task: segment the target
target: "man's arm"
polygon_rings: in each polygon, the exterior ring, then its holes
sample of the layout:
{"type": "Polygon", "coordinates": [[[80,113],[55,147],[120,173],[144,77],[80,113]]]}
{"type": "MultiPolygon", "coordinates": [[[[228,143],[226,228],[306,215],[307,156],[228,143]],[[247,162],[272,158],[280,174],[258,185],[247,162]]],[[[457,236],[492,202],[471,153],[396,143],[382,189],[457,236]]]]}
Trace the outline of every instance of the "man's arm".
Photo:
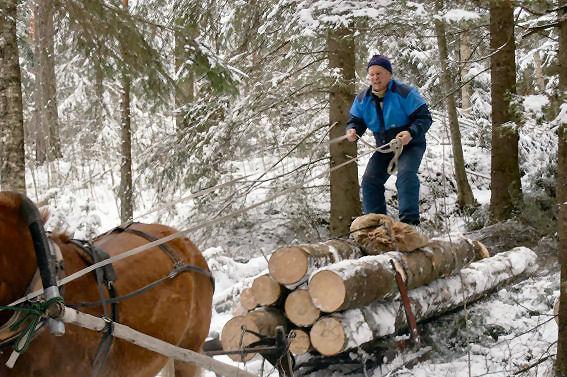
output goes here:
{"type": "Polygon", "coordinates": [[[409,131],[413,139],[421,137],[428,131],[432,123],[432,117],[427,105],[428,104],[423,104],[418,108],[409,116],[410,124],[409,131]]]}
{"type": "Polygon", "coordinates": [[[351,107],[349,115],[349,119],[347,123],[346,132],[347,137],[349,141],[356,141],[357,139],[356,135],[361,138],[367,128],[367,126],[362,117],[362,110],[359,102],[355,99],[351,107]],[[356,134],[355,136],[351,130],[355,130],[356,134]]]}

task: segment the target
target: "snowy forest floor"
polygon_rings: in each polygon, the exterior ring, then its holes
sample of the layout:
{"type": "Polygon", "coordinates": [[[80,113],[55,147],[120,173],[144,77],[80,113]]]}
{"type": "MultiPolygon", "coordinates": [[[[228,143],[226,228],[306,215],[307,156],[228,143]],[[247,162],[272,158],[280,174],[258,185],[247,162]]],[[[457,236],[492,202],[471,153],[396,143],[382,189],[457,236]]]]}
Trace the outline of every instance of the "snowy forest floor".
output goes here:
{"type": "MultiPolygon", "coordinates": [[[[559,293],[559,278],[553,202],[555,164],[548,156],[556,154],[556,136],[546,126],[529,121],[521,130],[520,159],[525,202],[523,210],[517,214],[517,220],[526,230],[503,237],[501,248],[523,245],[533,248],[540,256],[537,274],[517,285],[505,287],[468,307],[429,321],[419,326],[425,346],[434,348],[427,358],[408,369],[399,369],[387,375],[394,376],[510,376],[536,363],[542,363],[519,374],[526,376],[551,376],[557,337],[557,326],[552,317],[553,302],[559,293]]],[[[277,247],[294,242],[315,242],[328,238],[325,216],[328,212],[329,200],[327,190],[304,190],[301,195],[283,196],[272,202],[248,212],[243,219],[229,225],[215,224],[201,245],[217,282],[211,331],[219,333],[231,314],[240,290],[251,283],[253,277],[267,269],[266,256],[277,247]],[[308,213],[301,211],[302,206],[313,211],[308,213]]],[[[471,187],[480,206],[472,213],[464,214],[455,207],[455,188],[450,140],[440,114],[435,113],[435,121],[428,135],[428,148],[420,170],[423,222],[423,228],[433,236],[448,237],[481,228],[486,224],[487,208],[490,198],[490,171],[489,130],[479,129],[472,120],[462,119],[463,149],[471,187]]],[[[78,191],[69,186],[46,190],[45,177],[38,173],[33,180],[38,192],[46,192],[54,215],[47,227],[65,226],[79,238],[88,236],[85,228],[100,233],[119,224],[112,187],[108,183],[78,191]]],[[[362,368],[362,360],[372,360],[372,353],[350,352],[353,363],[333,365],[324,370],[311,372],[310,376],[383,376],[380,368],[368,362],[368,368],[362,368]]],[[[184,212],[188,207],[181,203],[167,225],[182,227],[189,216],[184,212]]],[[[392,216],[396,215],[395,177],[387,182],[387,200],[392,216]]],[[[252,160],[239,162],[244,174],[261,174],[263,165],[252,160]]],[[[274,192],[264,189],[250,193],[244,204],[249,204],[263,199],[274,192]]],[[[137,210],[143,214],[152,204],[152,192],[139,193],[143,208],[137,210]]],[[[263,363],[257,358],[240,367],[259,374],[263,363]]],[[[262,375],[278,375],[267,363],[262,375]]],[[[367,158],[359,162],[359,175],[363,173],[367,158]]],[[[325,187],[326,179],[311,183],[325,187]]],[[[156,221],[161,219],[149,217],[143,221],[156,221]]],[[[364,152],[366,147],[359,145],[359,151],[364,152]]],[[[227,357],[219,357],[222,361],[230,362],[227,357]]],[[[211,214],[202,213],[201,219],[211,214]]]]}

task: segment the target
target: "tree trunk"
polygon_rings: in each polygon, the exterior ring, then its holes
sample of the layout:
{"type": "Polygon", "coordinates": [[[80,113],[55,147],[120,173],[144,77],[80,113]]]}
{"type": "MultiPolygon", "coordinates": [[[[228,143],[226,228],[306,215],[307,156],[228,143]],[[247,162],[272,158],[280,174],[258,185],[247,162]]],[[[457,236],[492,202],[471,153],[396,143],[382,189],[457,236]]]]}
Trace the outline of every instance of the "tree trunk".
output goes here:
{"type": "Polygon", "coordinates": [[[294,324],[301,327],[311,326],[320,316],[320,310],[314,305],[311,297],[307,289],[297,289],[289,294],[285,302],[285,313],[287,318],[294,324]]]}
{"type": "MultiPolygon", "coordinates": [[[[330,89],[329,99],[330,103],[329,117],[330,129],[329,135],[331,140],[344,135],[350,108],[355,90],[354,86],[355,74],[355,53],[353,32],[350,28],[341,27],[328,31],[327,42],[329,53],[329,69],[340,69],[341,77],[333,80],[330,89]]],[[[357,165],[353,163],[330,173],[330,208],[330,234],[336,237],[347,235],[352,219],[360,215],[361,211],[357,165]]],[[[357,156],[357,144],[343,140],[342,142],[330,144],[331,168],[357,156]]]]}
{"type": "Polygon", "coordinates": [[[535,80],[537,84],[538,94],[544,94],[545,96],[545,90],[546,88],[545,83],[545,79],[543,74],[541,57],[538,51],[535,51],[533,54],[535,80]]]}
{"type": "Polygon", "coordinates": [[[317,244],[306,244],[283,247],[278,249],[272,253],[268,264],[270,275],[277,281],[284,285],[291,287],[299,285],[309,277],[310,272],[322,266],[337,262],[346,259],[352,259],[359,258],[364,255],[360,247],[350,241],[337,239],[317,244]]]}
{"type": "MultiPolygon", "coordinates": [[[[461,270],[459,274],[438,280],[409,292],[409,297],[416,320],[420,321],[439,315],[485,296],[489,292],[502,285],[511,283],[520,277],[533,273],[537,269],[536,254],[528,248],[516,248],[507,252],[476,262],[461,270]]],[[[407,322],[399,299],[394,301],[377,301],[361,309],[353,309],[322,318],[315,323],[311,330],[310,335],[313,347],[322,354],[330,356],[361,345],[375,339],[397,333],[407,328],[407,322]]]]}
{"type": "MultiPolygon", "coordinates": [[[[455,175],[457,186],[457,203],[460,209],[473,207],[476,203],[475,199],[467,179],[461,142],[461,136],[456,107],[455,95],[452,92],[453,88],[452,81],[448,67],[448,51],[444,21],[436,17],[434,21],[437,38],[441,72],[441,77],[445,98],[451,137],[455,175]]],[[[436,10],[438,14],[443,10],[443,0],[436,0],[436,10]]]]}
{"type": "MultiPolygon", "coordinates": [[[[257,310],[250,312],[244,316],[238,316],[233,318],[226,323],[222,330],[220,339],[224,351],[230,351],[237,350],[244,348],[260,339],[259,337],[251,333],[242,330],[245,329],[261,335],[271,337],[275,335],[276,326],[285,326],[285,318],[281,312],[274,310],[257,309],[257,310]]],[[[228,355],[233,361],[247,361],[254,357],[255,353],[238,354],[228,355]]]]}
{"type": "Polygon", "coordinates": [[[513,102],[516,91],[516,77],[513,4],[510,0],[490,0],[490,46],[493,53],[491,57],[492,133],[490,217],[493,222],[505,220],[511,217],[513,210],[518,208],[521,203],[522,197],[518,157],[518,143],[519,137],[517,120],[515,114],[513,102]]]}
{"type": "MultiPolygon", "coordinates": [[[[567,376],[567,121],[565,113],[560,121],[558,133],[558,164],[557,189],[557,198],[559,206],[558,231],[559,237],[559,260],[561,268],[560,297],[558,329],[558,340],[556,366],[556,372],[557,376],[567,376]]],[[[564,107],[563,112],[567,111],[565,107],[567,103],[567,0],[561,0],[559,3],[562,7],[558,14],[560,20],[559,39],[559,54],[558,58],[560,75],[558,91],[564,107]]]]}
{"type": "Polygon", "coordinates": [[[194,101],[194,75],[192,71],[187,68],[188,58],[185,46],[189,38],[193,37],[194,33],[194,28],[186,28],[187,25],[181,25],[178,23],[177,27],[186,29],[184,33],[179,30],[174,31],[175,39],[175,64],[176,76],[175,99],[175,114],[176,130],[180,131],[186,128],[187,124],[184,120],[186,112],[183,108],[186,104],[194,101]]]}
{"type": "MultiPolygon", "coordinates": [[[[131,127],[130,98],[130,93],[131,79],[127,67],[123,67],[122,83],[121,104],[121,171],[120,190],[119,194],[121,205],[120,217],[123,224],[133,218],[133,189],[132,176],[131,127]]],[[[128,10],[128,0],[122,0],[124,8],[128,10]]],[[[127,48],[123,45],[123,54],[127,54],[127,48]]]]}
{"type": "Polygon", "coordinates": [[[455,242],[432,240],[428,246],[409,253],[391,252],[375,256],[369,256],[354,260],[346,260],[321,269],[312,275],[309,282],[309,292],[315,305],[324,312],[333,312],[367,305],[374,301],[392,297],[399,292],[395,277],[390,261],[394,261],[402,268],[408,288],[412,289],[422,286],[442,277],[451,275],[474,261],[488,257],[488,252],[480,242],[462,239],[455,242]]]}
{"type": "Polygon", "coordinates": [[[21,83],[21,76],[19,62],[19,54],[16,35],[17,0],[2,0],[0,10],[0,138],[1,142],[0,147],[0,189],[5,190],[17,191],[26,193],[23,114],[21,83]]]}
{"type": "Polygon", "coordinates": [[[104,76],[103,72],[102,63],[100,60],[100,52],[97,52],[97,57],[96,55],[94,65],[95,81],[94,85],[95,91],[94,105],[95,119],[95,134],[92,140],[96,140],[96,135],[103,131],[104,123],[104,76]]]}
{"type": "Polygon", "coordinates": [[[37,71],[38,76],[36,79],[39,103],[36,103],[41,121],[41,126],[45,129],[40,133],[40,137],[44,135],[46,143],[46,155],[48,162],[62,157],[61,148],[58,113],[54,53],[54,27],[53,23],[54,1],[36,0],[34,6],[35,33],[36,53],[37,71]]]}
{"type": "MultiPolygon", "coordinates": [[[[461,74],[460,73],[461,82],[466,81],[466,77],[468,73],[470,65],[469,61],[471,57],[469,31],[462,31],[460,38],[460,59],[463,63],[460,70],[461,74]]],[[[461,90],[461,107],[464,113],[467,114],[471,111],[471,103],[470,99],[471,95],[471,83],[467,83],[462,85],[461,90]]]]}

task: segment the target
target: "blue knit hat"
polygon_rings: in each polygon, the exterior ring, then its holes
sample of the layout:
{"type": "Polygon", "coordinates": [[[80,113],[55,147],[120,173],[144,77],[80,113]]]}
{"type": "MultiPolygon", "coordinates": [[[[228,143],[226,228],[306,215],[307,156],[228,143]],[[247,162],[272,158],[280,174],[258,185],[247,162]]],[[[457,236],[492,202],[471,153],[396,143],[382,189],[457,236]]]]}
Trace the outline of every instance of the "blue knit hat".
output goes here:
{"type": "Polygon", "coordinates": [[[391,63],[387,57],[382,55],[373,55],[369,62],[368,61],[367,70],[371,67],[369,66],[377,65],[382,67],[389,71],[391,74],[392,72],[392,67],[391,63]]]}

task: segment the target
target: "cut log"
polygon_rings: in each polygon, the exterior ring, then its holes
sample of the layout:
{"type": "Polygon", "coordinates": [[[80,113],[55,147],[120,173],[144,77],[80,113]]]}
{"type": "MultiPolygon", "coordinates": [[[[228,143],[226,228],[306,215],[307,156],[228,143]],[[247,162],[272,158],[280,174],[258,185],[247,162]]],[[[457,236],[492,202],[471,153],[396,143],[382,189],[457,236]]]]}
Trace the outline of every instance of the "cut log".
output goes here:
{"type": "Polygon", "coordinates": [[[390,262],[392,259],[402,267],[407,287],[411,289],[427,284],[441,277],[448,276],[474,261],[486,257],[488,253],[482,244],[477,241],[472,242],[464,239],[453,241],[432,240],[428,246],[409,253],[390,252],[379,255],[368,256],[355,260],[347,260],[323,268],[314,273],[309,282],[309,292],[312,298],[314,305],[324,312],[333,312],[363,306],[377,300],[394,296],[398,293],[398,289],[390,262]]]}
{"type": "MultiPolygon", "coordinates": [[[[446,278],[439,279],[428,285],[420,287],[409,292],[413,313],[418,321],[437,316],[478,299],[502,285],[511,283],[536,271],[537,267],[536,261],[537,257],[535,253],[529,249],[523,247],[519,247],[492,257],[475,262],[461,270],[459,274],[446,278]]],[[[378,301],[359,309],[353,309],[322,318],[315,323],[310,332],[310,336],[313,347],[324,355],[334,355],[344,351],[361,345],[372,340],[397,333],[407,328],[407,322],[399,300],[388,302],[378,301]]]]}
{"type": "Polygon", "coordinates": [[[301,327],[311,326],[320,316],[320,311],[313,303],[310,295],[307,289],[297,289],[289,294],[285,302],[285,313],[288,319],[294,324],[301,327]]]}
{"type": "Polygon", "coordinates": [[[251,311],[252,310],[257,306],[258,306],[258,302],[255,297],[251,288],[244,288],[240,294],[240,303],[247,311],[251,311]]]}
{"type": "MultiPolygon", "coordinates": [[[[260,308],[250,312],[244,316],[238,316],[233,318],[226,323],[221,333],[221,343],[224,351],[229,351],[240,350],[259,340],[259,337],[242,329],[248,330],[261,335],[270,337],[275,336],[275,330],[277,326],[286,326],[286,320],[282,313],[276,310],[260,308]]],[[[248,361],[254,357],[257,353],[247,353],[240,355],[228,355],[233,361],[248,361]]]]}
{"type": "Polygon", "coordinates": [[[280,303],[283,303],[288,292],[285,287],[284,287],[271,277],[271,276],[267,274],[258,277],[254,280],[251,288],[252,290],[252,294],[259,305],[264,306],[269,306],[276,305],[280,303]]]}
{"type": "Polygon", "coordinates": [[[289,348],[290,352],[295,355],[299,355],[307,353],[311,350],[311,343],[309,335],[305,330],[298,329],[290,330],[290,341],[289,348]]]}
{"type": "Polygon", "coordinates": [[[273,252],[268,264],[270,273],[275,280],[284,285],[296,285],[300,284],[308,278],[309,272],[314,270],[319,267],[347,259],[359,258],[364,255],[360,247],[356,245],[351,241],[336,239],[317,244],[306,244],[282,247],[273,252]]]}

